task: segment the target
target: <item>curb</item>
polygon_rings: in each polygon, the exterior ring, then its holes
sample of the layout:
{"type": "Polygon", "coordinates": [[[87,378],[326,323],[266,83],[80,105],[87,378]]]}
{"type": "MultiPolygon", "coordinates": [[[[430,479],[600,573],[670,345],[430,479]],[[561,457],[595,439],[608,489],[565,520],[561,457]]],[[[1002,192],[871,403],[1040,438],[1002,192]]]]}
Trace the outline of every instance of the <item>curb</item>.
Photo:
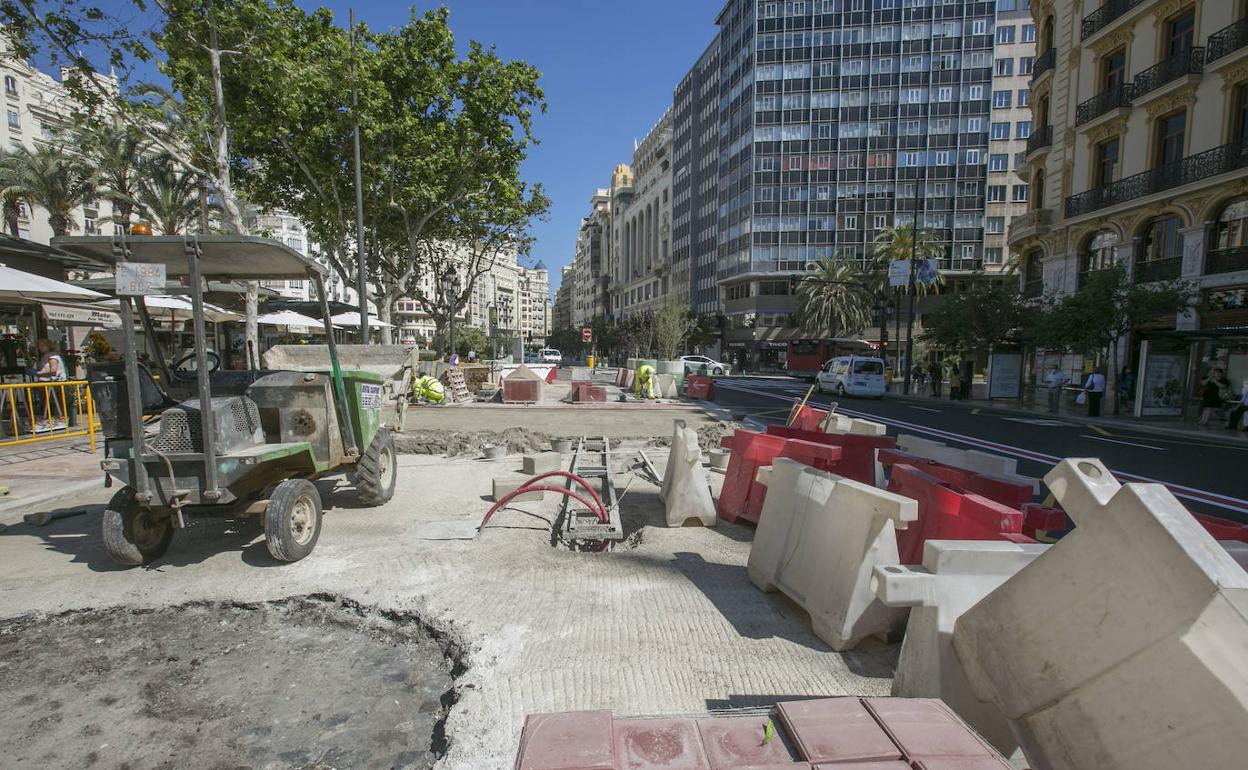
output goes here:
{"type": "Polygon", "coordinates": [[[895,394],[885,394],[885,399],[905,403],[925,404],[936,400],[943,406],[948,406],[970,412],[974,408],[1039,419],[1049,418],[1066,421],[1077,424],[1133,431],[1187,439],[1201,439],[1208,442],[1239,448],[1248,447],[1248,440],[1231,435],[1222,435],[1177,429],[1153,425],[1146,422],[1138,423],[1126,423],[1120,419],[1096,419],[1060,413],[1055,416],[1049,413],[1013,407],[964,401],[952,401],[919,396],[895,394]]]}

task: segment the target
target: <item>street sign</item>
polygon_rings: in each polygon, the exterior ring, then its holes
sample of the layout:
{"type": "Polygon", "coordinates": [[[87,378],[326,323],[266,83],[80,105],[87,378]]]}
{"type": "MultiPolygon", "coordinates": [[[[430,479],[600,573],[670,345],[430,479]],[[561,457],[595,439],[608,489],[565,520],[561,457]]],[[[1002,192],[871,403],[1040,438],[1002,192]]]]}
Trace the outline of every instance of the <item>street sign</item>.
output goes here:
{"type": "Polygon", "coordinates": [[[582,328],[582,339],[584,343],[589,343],[592,339],[592,329],[588,327],[582,328]]]}
{"type": "Polygon", "coordinates": [[[938,279],[937,259],[928,259],[926,260],[918,260],[915,278],[916,284],[935,284],[938,279]]]}
{"type": "Polygon", "coordinates": [[[889,265],[889,285],[891,288],[904,287],[908,285],[909,277],[909,260],[892,260],[889,265]]]}
{"type": "Polygon", "coordinates": [[[115,290],[117,295],[137,296],[165,294],[166,268],[164,263],[119,262],[116,266],[115,277],[115,290]]]}

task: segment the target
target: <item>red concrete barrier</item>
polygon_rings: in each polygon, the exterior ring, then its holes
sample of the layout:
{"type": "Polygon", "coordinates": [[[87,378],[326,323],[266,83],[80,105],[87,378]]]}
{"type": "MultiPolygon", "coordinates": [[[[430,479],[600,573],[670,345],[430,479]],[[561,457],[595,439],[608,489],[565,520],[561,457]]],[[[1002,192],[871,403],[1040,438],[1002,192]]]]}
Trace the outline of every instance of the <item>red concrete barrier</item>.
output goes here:
{"type": "MultiPolygon", "coordinates": [[[[796,439],[786,439],[779,452],[761,465],[769,465],[777,457],[791,459],[819,470],[837,473],[837,465],[841,459],[843,450],[837,446],[827,445],[796,439]]],[[[756,525],[759,521],[767,493],[767,487],[754,481],[750,486],[747,496],[746,511],[741,518],[756,525]]]]}
{"type": "Polygon", "coordinates": [[[628,371],[626,367],[619,367],[617,370],[616,382],[614,383],[618,386],[624,386],[627,380],[628,375],[628,371]]]}
{"type": "Polygon", "coordinates": [[[922,564],[923,543],[928,540],[1005,540],[1024,543],[1035,541],[1023,535],[1024,513],[979,495],[966,492],[912,465],[898,464],[894,466],[888,490],[915,499],[918,504],[918,520],[906,529],[898,531],[898,551],[903,564],[922,564]]]}
{"type": "Polygon", "coordinates": [[[690,375],[685,378],[685,393],[686,397],[691,399],[712,400],[714,397],[714,382],[711,376],[690,375]]]}
{"type": "Polygon", "coordinates": [[[591,386],[593,382],[586,380],[572,380],[571,385],[570,394],[572,402],[577,402],[583,400],[582,393],[583,389],[591,386]]]}
{"type": "MultiPolygon", "coordinates": [[[[731,450],[728,466],[717,506],[718,516],[730,522],[735,522],[747,516],[749,499],[751,487],[756,485],[755,478],[759,468],[769,464],[784,448],[785,438],[741,429],[735,431],[732,437],[724,437],[721,444],[731,450]]],[[[756,516],[749,521],[757,522],[756,516]]]]}
{"type": "Polygon", "coordinates": [[[906,464],[920,468],[928,473],[965,490],[1017,509],[1031,503],[1034,497],[1034,487],[1030,484],[971,471],[924,458],[916,457],[898,449],[881,449],[878,454],[879,461],[887,473],[895,464],[906,464]]]}
{"type": "Polygon", "coordinates": [[[1038,532],[1065,532],[1068,528],[1068,520],[1064,511],[1059,507],[1050,507],[1035,503],[1027,503],[1021,506],[1024,517],[1023,534],[1034,539],[1038,532]]]}
{"type": "Polygon", "coordinates": [[[788,427],[794,429],[815,432],[821,432],[820,426],[829,413],[827,410],[822,410],[811,406],[803,405],[789,421],[788,427]]]}
{"type": "Polygon", "coordinates": [[[793,438],[820,444],[838,446],[842,448],[842,457],[833,471],[839,475],[867,484],[875,485],[875,472],[876,450],[896,447],[896,438],[885,436],[874,436],[854,434],[829,434],[770,425],[767,429],[767,434],[785,438],[793,438]]]}

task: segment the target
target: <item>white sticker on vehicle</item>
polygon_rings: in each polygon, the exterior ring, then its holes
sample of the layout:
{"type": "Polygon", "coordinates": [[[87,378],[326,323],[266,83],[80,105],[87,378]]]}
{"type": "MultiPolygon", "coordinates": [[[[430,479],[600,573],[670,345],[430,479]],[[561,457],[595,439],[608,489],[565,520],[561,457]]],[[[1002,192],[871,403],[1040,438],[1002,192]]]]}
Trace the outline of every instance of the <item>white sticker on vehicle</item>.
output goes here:
{"type": "Polygon", "coordinates": [[[376,410],[381,408],[382,404],[382,386],[367,384],[361,384],[361,408],[368,410],[376,410]]]}

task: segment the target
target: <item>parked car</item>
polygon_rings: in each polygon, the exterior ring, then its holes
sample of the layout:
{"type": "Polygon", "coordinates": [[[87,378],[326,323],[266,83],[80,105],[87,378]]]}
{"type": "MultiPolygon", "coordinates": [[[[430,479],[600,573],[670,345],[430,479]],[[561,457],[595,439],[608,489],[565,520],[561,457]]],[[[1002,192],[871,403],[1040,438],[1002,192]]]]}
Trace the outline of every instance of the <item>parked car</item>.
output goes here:
{"type": "Polygon", "coordinates": [[[524,357],[524,363],[539,363],[539,355],[537,352],[533,352],[525,352],[524,357]]]}
{"type": "Polygon", "coordinates": [[[561,364],[562,359],[562,355],[560,351],[556,349],[547,348],[541,350],[539,354],[540,362],[545,363],[558,365],[561,364]]]}
{"type": "Polygon", "coordinates": [[[716,375],[723,375],[728,373],[729,369],[728,365],[722,363],[701,355],[687,355],[680,358],[684,365],[684,370],[686,374],[696,374],[705,366],[708,373],[716,375]]]}
{"type": "Polygon", "coordinates": [[[881,358],[856,356],[835,357],[826,363],[816,376],[816,388],[821,393],[831,392],[841,396],[858,396],[882,398],[886,390],[885,363],[881,358]]]}

